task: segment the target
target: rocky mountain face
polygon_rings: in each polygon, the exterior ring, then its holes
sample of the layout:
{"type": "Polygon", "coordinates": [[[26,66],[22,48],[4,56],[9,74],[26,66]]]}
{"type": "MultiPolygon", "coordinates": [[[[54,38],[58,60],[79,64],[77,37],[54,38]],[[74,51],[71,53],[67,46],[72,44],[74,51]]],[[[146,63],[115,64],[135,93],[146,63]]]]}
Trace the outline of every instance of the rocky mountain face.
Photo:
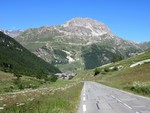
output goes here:
{"type": "Polygon", "coordinates": [[[85,69],[91,69],[101,65],[119,60],[123,58],[126,58],[131,56],[140,52],[142,52],[142,48],[137,43],[125,40],[117,36],[111,32],[111,31],[106,25],[101,22],[87,18],[74,18],[59,26],[46,26],[38,28],[32,29],[28,29],[23,32],[18,36],[15,39],[19,42],[25,47],[31,51],[39,57],[43,58],[46,61],[56,65],[57,66],[63,70],[70,70],[85,69]]]}
{"type": "Polygon", "coordinates": [[[113,36],[113,33],[102,23],[95,20],[94,20],[87,18],[76,18],[74,19],[73,19],[61,25],[62,30],[68,32],[68,34],[72,35],[83,36],[87,36],[96,37],[106,34],[110,34],[108,35],[113,36]]]}

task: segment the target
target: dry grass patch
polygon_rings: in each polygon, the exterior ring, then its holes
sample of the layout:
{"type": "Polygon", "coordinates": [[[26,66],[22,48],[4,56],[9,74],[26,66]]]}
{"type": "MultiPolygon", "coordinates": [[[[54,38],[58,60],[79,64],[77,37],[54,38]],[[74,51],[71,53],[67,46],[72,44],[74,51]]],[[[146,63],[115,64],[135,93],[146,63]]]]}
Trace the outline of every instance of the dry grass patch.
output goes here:
{"type": "Polygon", "coordinates": [[[18,102],[17,100],[17,103],[5,108],[3,111],[3,113],[76,113],[77,109],[77,106],[80,100],[80,94],[83,84],[84,83],[80,83],[76,84],[74,82],[69,88],[69,86],[65,88],[60,88],[57,90],[47,93],[45,91],[44,95],[42,90],[41,94],[39,94],[37,92],[27,96],[20,97],[23,94],[19,95],[20,99],[21,98],[26,101],[22,102],[18,102]],[[38,95],[38,97],[34,97],[33,95],[38,95]]]}

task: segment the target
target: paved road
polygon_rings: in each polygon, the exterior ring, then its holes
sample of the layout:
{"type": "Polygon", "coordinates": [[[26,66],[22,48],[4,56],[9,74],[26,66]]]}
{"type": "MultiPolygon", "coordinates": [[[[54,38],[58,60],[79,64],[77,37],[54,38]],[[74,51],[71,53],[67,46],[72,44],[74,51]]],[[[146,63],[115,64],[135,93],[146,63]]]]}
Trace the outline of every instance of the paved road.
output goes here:
{"type": "Polygon", "coordinates": [[[80,107],[79,105],[78,113],[150,113],[150,98],[146,98],[141,96],[134,95],[124,91],[120,91],[120,90],[105,86],[101,84],[93,82],[85,82],[84,85],[83,90],[82,88],[80,107]]]}

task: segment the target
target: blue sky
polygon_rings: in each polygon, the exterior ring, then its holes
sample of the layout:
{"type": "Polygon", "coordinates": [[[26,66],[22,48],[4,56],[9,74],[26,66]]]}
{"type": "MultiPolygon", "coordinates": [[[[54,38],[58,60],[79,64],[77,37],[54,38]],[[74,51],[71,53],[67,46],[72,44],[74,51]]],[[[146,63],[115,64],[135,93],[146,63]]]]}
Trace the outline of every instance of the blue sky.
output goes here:
{"type": "Polygon", "coordinates": [[[78,17],[88,17],[102,22],[106,24],[112,31],[112,32],[121,37],[128,40],[132,40],[138,42],[150,41],[150,0],[1,0],[0,3],[0,29],[15,29],[13,30],[21,29],[34,28],[44,26],[58,25],[63,23],[73,18],[78,17]]]}

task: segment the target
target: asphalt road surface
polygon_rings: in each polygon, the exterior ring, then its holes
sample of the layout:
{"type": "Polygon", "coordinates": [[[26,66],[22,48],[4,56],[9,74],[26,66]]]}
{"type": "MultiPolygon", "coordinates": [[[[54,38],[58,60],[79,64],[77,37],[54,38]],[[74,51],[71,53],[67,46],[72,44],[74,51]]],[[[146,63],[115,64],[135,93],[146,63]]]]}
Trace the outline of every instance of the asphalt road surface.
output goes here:
{"type": "Polygon", "coordinates": [[[84,82],[84,86],[82,90],[81,96],[81,100],[80,105],[78,111],[78,113],[150,113],[150,98],[146,98],[146,97],[139,96],[123,91],[113,88],[107,86],[94,82],[84,82]]]}

